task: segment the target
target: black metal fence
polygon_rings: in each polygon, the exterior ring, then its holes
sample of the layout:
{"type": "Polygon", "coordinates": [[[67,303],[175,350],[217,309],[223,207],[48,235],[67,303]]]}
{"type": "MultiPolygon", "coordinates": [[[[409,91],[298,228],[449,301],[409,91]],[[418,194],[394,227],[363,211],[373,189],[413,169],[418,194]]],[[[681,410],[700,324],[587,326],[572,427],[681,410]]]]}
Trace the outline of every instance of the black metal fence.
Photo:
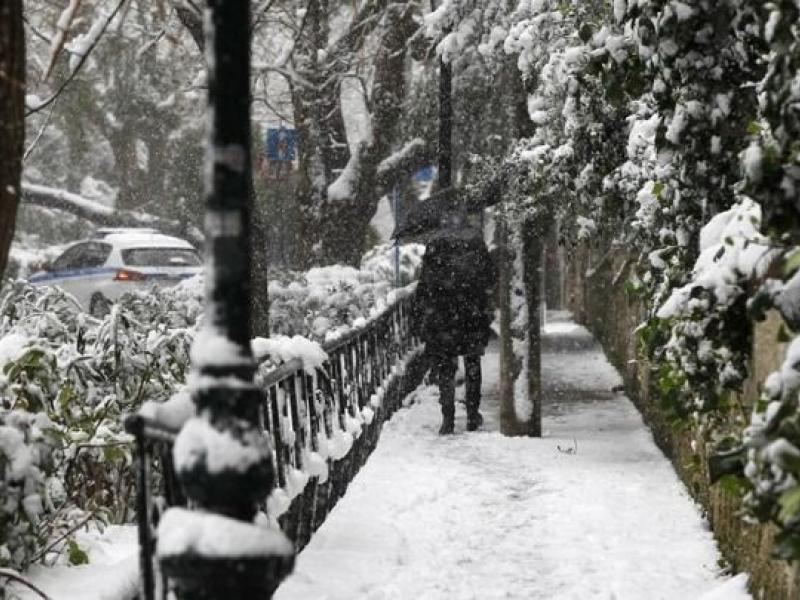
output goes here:
{"type": "MultiPolygon", "coordinates": [[[[264,390],[260,420],[273,441],[273,459],[278,487],[264,503],[264,509],[269,518],[275,518],[299,552],[317,530],[375,447],[383,424],[401,405],[402,399],[421,382],[425,369],[420,343],[410,329],[410,296],[397,300],[371,322],[324,346],[329,360],[321,367],[307,372],[298,358],[267,372],[261,367],[257,380],[264,390]]],[[[132,415],[126,421],[126,429],[136,437],[138,478],[137,503],[143,600],[166,598],[167,585],[158,574],[155,558],[155,533],[159,517],[166,507],[185,505],[185,498],[175,475],[172,463],[172,449],[178,430],[141,415],[132,415]]]]}

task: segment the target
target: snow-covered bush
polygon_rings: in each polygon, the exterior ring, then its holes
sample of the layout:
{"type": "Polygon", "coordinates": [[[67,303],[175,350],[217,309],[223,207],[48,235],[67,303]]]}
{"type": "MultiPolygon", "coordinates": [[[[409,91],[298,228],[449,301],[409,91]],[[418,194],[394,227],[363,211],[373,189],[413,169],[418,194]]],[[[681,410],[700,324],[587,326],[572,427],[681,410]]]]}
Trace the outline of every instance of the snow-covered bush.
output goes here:
{"type": "MultiPolygon", "coordinates": [[[[594,244],[604,250],[616,245],[638,254],[628,289],[640,297],[648,313],[638,331],[652,369],[655,396],[691,421],[694,433],[711,439],[740,436],[746,421],[733,393],[745,380],[752,351],[751,324],[767,308],[777,308],[784,317],[786,338],[800,331],[800,252],[794,249],[800,239],[800,169],[798,163],[800,76],[800,7],[794,1],[617,0],[613,2],[526,0],[509,4],[500,1],[443,0],[424,22],[445,60],[456,60],[474,45],[487,61],[499,61],[503,51],[515,59],[522,81],[530,124],[511,135],[518,138],[501,161],[488,166],[505,177],[499,218],[506,217],[517,251],[522,244],[519,232],[555,218],[563,243],[594,244]],[[773,278],[782,259],[784,277],[761,283],[769,266],[773,278]]],[[[784,556],[800,558],[800,447],[798,413],[797,347],[793,344],[783,368],[767,382],[764,400],[756,405],[747,439],[751,454],[747,476],[754,486],[748,501],[760,518],[776,521],[782,529],[781,550],[784,556]]]]}
{"type": "Polygon", "coordinates": [[[771,244],[782,252],[781,269],[774,269],[771,275],[778,278],[767,280],[751,302],[757,315],[769,307],[778,310],[786,323],[781,331],[783,340],[790,340],[783,365],[765,380],[761,400],[755,404],[745,439],[748,449],[748,460],[745,472],[752,487],[746,498],[752,513],[762,521],[772,521],[780,527],[776,548],[779,556],[794,560],[800,559],[800,404],[797,399],[800,392],[800,343],[796,336],[800,329],[800,304],[797,243],[800,238],[800,213],[798,209],[800,174],[797,158],[800,121],[796,108],[800,93],[798,69],[800,54],[800,7],[794,2],[783,0],[767,3],[748,0],[739,3],[751,19],[751,30],[757,34],[764,48],[766,74],[756,84],[759,100],[759,119],[751,122],[749,144],[742,154],[746,192],[762,205],[764,212],[763,232],[769,236],[771,244]]]}
{"type": "Polygon", "coordinates": [[[767,378],[761,398],[755,407],[745,438],[748,446],[748,457],[745,473],[752,487],[745,499],[752,513],[762,521],[774,521],[781,529],[776,540],[776,553],[783,558],[794,560],[800,556],[800,338],[795,338],[789,347],[784,364],[767,378]]]}
{"type": "MultiPolygon", "coordinates": [[[[202,277],[197,277],[174,287],[124,295],[103,320],[85,314],[73,297],[56,287],[33,287],[21,281],[7,284],[0,295],[0,507],[0,566],[25,567],[31,560],[44,558],[49,541],[64,538],[51,549],[57,553],[67,547],[72,529],[88,519],[123,522],[133,517],[134,472],[131,468],[132,439],[122,429],[122,415],[135,411],[147,400],[160,405],[185,386],[189,365],[189,349],[202,315],[202,277]]],[[[393,247],[385,244],[365,255],[361,270],[338,266],[288,274],[270,284],[274,334],[302,335],[321,341],[381,312],[394,285],[393,247]]],[[[406,245],[401,254],[401,279],[406,284],[417,277],[424,246],[406,245]]]]}
{"type": "Polygon", "coordinates": [[[2,409],[0,413],[0,499],[0,566],[23,567],[33,560],[46,542],[49,534],[71,524],[68,514],[65,518],[52,518],[66,498],[63,486],[57,475],[56,461],[61,448],[60,431],[49,419],[45,413],[2,409]]]}
{"type": "MultiPolygon", "coordinates": [[[[272,274],[269,288],[270,306],[270,328],[272,333],[289,336],[300,335],[317,341],[324,342],[344,333],[352,326],[363,323],[384,308],[386,297],[394,287],[394,245],[384,244],[375,247],[364,255],[359,269],[340,265],[313,268],[305,272],[280,272],[272,274]]],[[[425,246],[418,244],[401,245],[400,266],[401,284],[405,285],[417,279],[425,246]]]]}
{"type": "Polygon", "coordinates": [[[672,392],[667,397],[671,408],[679,414],[706,413],[713,410],[723,412],[726,391],[739,389],[746,376],[752,341],[747,312],[747,301],[755,283],[764,277],[775,255],[766,238],[760,233],[761,209],[752,199],[742,198],[734,207],[713,217],[700,232],[700,254],[693,268],[689,283],[673,291],[655,315],[660,319],[668,321],[670,338],[655,354],[661,360],[660,379],[672,392]],[[672,385],[677,379],[682,383],[674,390],[672,385]]]}
{"type": "Polygon", "coordinates": [[[5,523],[0,540],[3,549],[1,562],[23,568],[31,559],[45,558],[42,545],[53,539],[63,538],[56,551],[69,543],[69,530],[89,519],[119,522],[131,518],[133,489],[130,438],[121,428],[121,415],[138,407],[144,399],[166,399],[185,378],[189,348],[200,305],[180,290],[125,297],[102,321],[84,314],[74,299],[57,288],[36,288],[19,281],[4,288],[0,306],[0,422],[4,422],[4,439],[0,446],[0,462],[8,490],[17,490],[18,502],[10,492],[0,514],[0,521],[5,523]]]}

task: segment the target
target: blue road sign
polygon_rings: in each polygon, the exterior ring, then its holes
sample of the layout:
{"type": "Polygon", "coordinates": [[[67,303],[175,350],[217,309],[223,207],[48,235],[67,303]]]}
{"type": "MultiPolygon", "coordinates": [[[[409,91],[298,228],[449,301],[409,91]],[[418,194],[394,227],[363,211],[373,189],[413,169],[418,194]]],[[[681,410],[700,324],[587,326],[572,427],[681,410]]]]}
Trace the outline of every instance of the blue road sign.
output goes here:
{"type": "Polygon", "coordinates": [[[297,142],[296,129],[281,128],[270,128],[267,130],[266,143],[266,157],[268,161],[288,162],[293,161],[296,156],[296,146],[297,142]]]}
{"type": "Polygon", "coordinates": [[[432,165],[428,165],[421,168],[414,173],[413,179],[418,182],[428,182],[433,180],[435,175],[435,169],[432,165]]]}

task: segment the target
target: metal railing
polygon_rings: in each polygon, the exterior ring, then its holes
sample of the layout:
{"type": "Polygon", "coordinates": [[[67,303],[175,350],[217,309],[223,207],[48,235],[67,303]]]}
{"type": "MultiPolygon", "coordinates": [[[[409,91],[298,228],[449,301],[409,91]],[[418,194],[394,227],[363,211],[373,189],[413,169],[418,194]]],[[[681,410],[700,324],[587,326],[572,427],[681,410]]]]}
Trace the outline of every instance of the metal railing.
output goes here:
{"type": "MultiPolygon", "coordinates": [[[[372,321],[323,346],[329,358],[323,366],[307,372],[299,358],[267,371],[262,365],[256,380],[263,390],[260,417],[262,425],[272,438],[273,464],[278,486],[263,506],[268,517],[276,519],[299,553],[345,491],[348,485],[375,447],[383,424],[401,405],[403,398],[419,384],[425,372],[420,343],[410,328],[410,295],[398,299],[372,321]]],[[[172,447],[179,431],[137,413],[126,419],[125,428],[135,436],[137,451],[137,511],[143,600],[166,598],[167,584],[158,574],[155,558],[155,533],[160,515],[166,507],[185,505],[185,499],[172,464],[172,447]]]]}

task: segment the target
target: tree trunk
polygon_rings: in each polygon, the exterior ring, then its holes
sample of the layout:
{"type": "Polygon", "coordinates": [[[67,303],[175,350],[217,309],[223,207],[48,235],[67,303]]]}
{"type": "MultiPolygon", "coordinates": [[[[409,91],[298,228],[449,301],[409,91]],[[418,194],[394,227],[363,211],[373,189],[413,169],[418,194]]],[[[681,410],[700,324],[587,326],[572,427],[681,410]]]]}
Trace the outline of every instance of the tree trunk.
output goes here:
{"type": "Polygon", "coordinates": [[[528,398],[532,406],[531,416],[528,425],[528,435],[535,437],[542,437],[541,418],[542,393],[541,378],[541,357],[542,345],[541,330],[542,326],[541,317],[543,290],[543,239],[545,228],[536,226],[533,220],[528,220],[523,225],[522,235],[523,239],[523,271],[528,317],[526,337],[528,342],[527,363],[527,384],[528,398]]]}
{"type": "Polygon", "coordinates": [[[318,0],[312,0],[305,19],[310,32],[305,47],[296,49],[299,64],[295,68],[308,81],[321,83],[315,86],[297,85],[293,90],[293,105],[300,149],[300,183],[297,196],[301,207],[301,229],[303,265],[342,263],[357,266],[363,253],[367,231],[380,199],[378,165],[389,155],[394,141],[405,91],[405,64],[407,41],[416,29],[413,3],[396,3],[388,8],[376,58],[371,98],[373,139],[350,151],[358,156],[349,158],[357,167],[353,184],[348,197],[328,200],[327,190],[337,174],[347,163],[344,123],[341,111],[339,82],[342,75],[335,72],[352,48],[342,50],[342,60],[319,64],[316,59],[318,48],[324,48],[327,38],[328,22],[327,5],[318,0]]]}
{"type": "Polygon", "coordinates": [[[14,235],[17,209],[20,196],[22,161],[25,129],[24,123],[25,69],[25,54],[22,0],[4,0],[0,7],[0,141],[0,223],[0,277],[4,273],[8,260],[10,246],[14,235]]]}
{"type": "Polygon", "coordinates": [[[513,264],[514,252],[511,247],[508,225],[499,218],[495,232],[497,252],[498,279],[497,288],[497,302],[499,309],[500,339],[501,343],[500,354],[500,426],[502,434],[508,436],[520,436],[528,434],[526,424],[518,419],[514,403],[514,385],[520,371],[520,365],[513,351],[511,292],[513,275],[513,264]]]}
{"type": "Polygon", "coordinates": [[[251,267],[250,276],[252,285],[250,319],[251,325],[250,329],[252,337],[269,337],[269,306],[268,289],[269,279],[268,275],[269,255],[269,230],[266,219],[265,210],[255,192],[251,178],[250,185],[250,192],[252,207],[252,215],[250,243],[251,267]]]}

